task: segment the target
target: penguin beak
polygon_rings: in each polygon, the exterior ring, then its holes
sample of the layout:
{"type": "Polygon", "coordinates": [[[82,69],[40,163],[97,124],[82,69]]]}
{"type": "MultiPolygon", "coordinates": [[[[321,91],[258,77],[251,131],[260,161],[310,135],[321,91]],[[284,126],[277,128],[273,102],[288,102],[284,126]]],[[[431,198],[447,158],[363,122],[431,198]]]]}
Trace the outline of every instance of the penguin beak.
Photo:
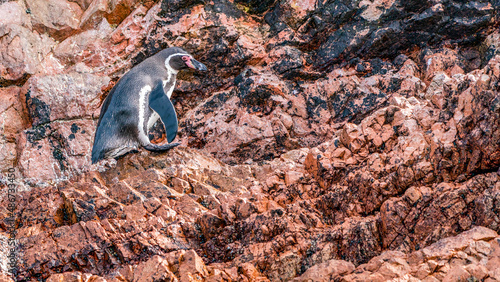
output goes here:
{"type": "Polygon", "coordinates": [[[188,61],[186,61],[186,65],[191,68],[197,70],[202,71],[206,71],[208,70],[206,66],[202,63],[198,61],[193,58],[192,58],[188,61]]]}

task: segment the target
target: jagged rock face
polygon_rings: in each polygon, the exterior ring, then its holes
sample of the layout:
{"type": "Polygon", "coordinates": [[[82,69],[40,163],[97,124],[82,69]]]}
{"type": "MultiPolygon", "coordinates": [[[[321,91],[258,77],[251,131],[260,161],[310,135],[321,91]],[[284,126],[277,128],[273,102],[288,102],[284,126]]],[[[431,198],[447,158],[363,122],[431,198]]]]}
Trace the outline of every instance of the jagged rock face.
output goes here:
{"type": "MultiPolygon", "coordinates": [[[[392,279],[419,281],[500,280],[499,266],[500,156],[500,34],[497,30],[499,1],[246,1],[225,1],[46,0],[42,1],[12,1],[0,4],[0,95],[1,240],[9,236],[9,168],[16,168],[16,225],[18,237],[19,267],[16,280],[77,281],[280,281],[386,281],[392,279]],[[101,103],[118,79],[133,66],[168,46],[182,46],[210,68],[208,73],[181,72],[172,99],[180,119],[179,148],[160,154],[145,151],[91,166],[90,153],[101,103]]],[[[155,143],[164,141],[163,126],[158,122],[151,133],[155,143]]],[[[8,281],[5,250],[1,249],[1,278],[8,281]]]]}

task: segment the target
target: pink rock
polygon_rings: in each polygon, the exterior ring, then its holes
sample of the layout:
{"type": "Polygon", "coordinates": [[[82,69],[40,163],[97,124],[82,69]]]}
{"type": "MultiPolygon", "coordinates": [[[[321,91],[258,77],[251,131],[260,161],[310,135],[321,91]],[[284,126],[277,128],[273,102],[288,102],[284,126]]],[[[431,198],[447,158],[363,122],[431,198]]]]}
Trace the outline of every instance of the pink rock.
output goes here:
{"type": "Polygon", "coordinates": [[[24,246],[24,262],[29,268],[40,267],[41,263],[46,263],[52,261],[54,264],[61,263],[58,257],[55,253],[58,249],[58,248],[54,240],[45,232],[41,232],[36,234],[33,234],[29,237],[24,237],[21,242],[24,246]]]}
{"type": "Polygon", "coordinates": [[[111,32],[114,31],[106,20],[102,20],[96,27],[95,29],[90,29],[67,38],[58,44],[54,49],[54,56],[60,60],[63,63],[67,65],[82,63],[86,64],[88,61],[92,61],[92,56],[100,56],[103,63],[111,59],[112,56],[110,48],[111,45],[109,41],[111,32]]]}
{"type": "Polygon", "coordinates": [[[64,261],[68,261],[71,259],[71,255],[75,253],[84,248],[88,243],[85,232],[80,223],[77,223],[70,226],[63,226],[58,228],[53,231],[54,236],[54,240],[58,247],[64,255],[61,255],[60,259],[63,259],[64,261]]]}
{"type": "Polygon", "coordinates": [[[355,267],[352,263],[346,261],[333,259],[328,261],[315,265],[309,268],[300,276],[294,279],[293,281],[330,281],[339,277],[349,274],[354,271],[355,267]]]}
{"type": "Polygon", "coordinates": [[[362,17],[368,21],[375,21],[377,20],[394,4],[395,0],[378,0],[373,2],[369,1],[361,1],[359,4],[360,8],[363,7],[365,8],[361,16],[362,17]]]}
{"type": "Polygon", "coordinates": [[[284,1],[280,3],[280,9],[283,15],[282,17],[288,25],[294,29],[298,29],[304,22],[309,12],[314,11],[315,7],[315,1],[307,0],[308,1],[288,0],[289,1],[284,1]]]}
{"type": "Polygon", "coordinates": [[[31,179],[35,182],[45,181],[52,179],[57,179],[63,177],[63,173],[59,164],[54,157],[51,149],[51,145],[48,139],[39,140],[30,144],[26,134],[22,134],[19,140],[19,143],[29,145],[23,149],[19,161],[19,167],[24,177],[31,179]]]}
{"type": "Polygon", "coordinates": [[[0,5],[0,14],[2,14],[2,18],[0,20],[0,25],[8,25],[12,24],[29,28],[31,27],[31,23],[29,15],[25,11],[24,3],[12,2],[5,2],[0,5]]]}
{"type": "Polygon", "coordinates": [[[174,221],[176,218],[177,214],[174,210],[167,206],[163,205],[159,208],[159,209],[155,211],[155,215],[159,216],[159,217],[163,218],[164,221],[168,223],[174,221]]]}
{"type": "Polygon", "coordinates": [[[249,263],[243,263],[240,267],[241,274],[250,281],[269,282],[270,280],[266,277],[259,271],[257,269],[253,264],[249,263]]]}
{"type": "Polygon", "coordinates": [[[484,279],[488,274],[488,270],[485,266],[481,265],[467,265],[466,267],[465,265],[465,270],[472,276],[477,278],[478,279],[484,279]]]}
{"type": "Polygon", "coordinates": [[[78,4],[79,4],[82,9],[82,10],[86,10],[88,7],[93,1],[94,0],[70,0],[70,2],[74,2],[78,4]]]}
{"type": "Polygon", "coordinates": [[[203,278],[207,276],[208,274],[205,264],[203,261],[194,250],[189,250],[185,253],[184,253],[180,259],[179,271],[180,281],[203,281],[203,278]]]}
{"type": "Polygon", "coordinates": [[[131,205],[126,205],[128,206],[124,207],[124,211],[127,215],[127,220],[137,220],[144,219],[147,213],[147,212],[144,208],[142,203],[141,202],[137,202],[131,205]]]}
{"type": "Polygon", "coordinates": [[[100,22],[104,16],[110,24],[119,24],[124,19],[138,6],[141,1],[133,0],[122,0],[118,1],[106,0],[93,0],[88,6],[85,11],[81,16],[80,27],[91,24],[93,22],[100,22]]]}
{"type": "MultiPolygon", "coordinates": [[[[137,48],[139,48],[143,38],[144,38],[146,31],[153,27],[154,22],[153,18],[159,11],[159,5],[157,4],[148,10],[145,6],[140,5],[128,15],[110,35],[113,40],[112,42],[114,46],[111,47],[112,53],[118,55],[123,58],[129,55],[133,52],[137,52],[137,48]]],[[[101,65],[96,62],[96,66],[101,65]]]]}
{"type": "MultiPolygon", "coordinates": [[[[239,151],[241,146],[254,143],[258,151],[252,154],[259,156],[271,153],[273,143],[281,137],[285,143],[287,133],[286,127],[282,130],[277,130],[270,119],[261,115],[265,112],[272,111],[275,97],[277,101],[286,91],[286,87],[277,76],[251,72],[253,75],[245,80],[249,85],[243,90],[239,97],[226,92],[215,94],[212,99],[225,99],[219,106],[222,110],[206,112],[205,107],[216,101],[208,101],[186,115],[186,119],[192,121],[192,127],[198,128],[193,134],[193,139],[187,140],[189,142],[201,139],[206,140],[204,148],[222,158],[223,161],[235,161],[234,155],[239,151]],[[244,107],[237,106],[244,105],[244,107]]],[[[249,149],[243,149],[243,155],[249,149]]]]}
{"type": "Polygon", "coordinates": [[[43,126],[22,132],[18,141],[18,147],[20,151],[19,162],[20,169],[24,176],[38,182],[53,179],[59,179],[75,175],[88,170],[90,163],[90,155],[93,137],[95,130],[95,121],[91,120],[77,120],[69,121],[55,122],[47,126],[43,126]]]}
{"type": "Polygon", "coordinates": [[[301,172],[295,171],[287,171],[285,174],[285,181],[286,185],[290,185],[298,183],[304,176],[305,175],[301,172]]]}
{"type": "Polygon", "coordinates": [[[110,80],[108,77],[99,76],[88,74],[73,73],[69,74],[34,76],[30,78],[23,88],[23,92],[26,96],[28,110],[33,121],[33,125],[36,126],[57,120],[73,119],[78,118],[96,118],[99,113],[99,109],[101,105],[101,88],[107,86],[110,80]]]}
{"type": "Polygon", "coordinates": [[[139,264],[135,267],[133,275],[133,281],[137,281],[137,282],[141,281],[150,282],[164,280],[176,280],[175,276],[170,269],[168,261],[164,258],[159,256],[154,256],[145,262],[139,264]]]}
{"type": "Polygon", "coordinates": [[[86,273],[74,272],[66,272],[64,273],[60,273],[51,275],[46,281],[51,282],[61,282],[65,281],[72,282],[87,281],[91,279],[91,281],[102,282],[107,282],[103,278],[98,276],[86,273]]]}
{"type": "Polygon", "coordinates": [[[80,18],[83,12],[78,4],[64,0],[28,0],[26,3],[28,9],[30,10],[33,26],[41,32],[49,32],[54,38],[63,39],[75,32],[79,28],[80,18]]]}
{"type": "Polygon", "coordinates": [[[342,132],[340,136],[340,140],[344,146],[350,150],[351,152],[355,153],[359,152],[364,145],[366,141],[364,136],[360,129],[357,125],[351,123],[347,123],[343,128],[342,132]]]}
{"type": "Polygon", "coordinates": [[[22,105],[19,99],[19,87],[9,87],[7,88],[0,88],[0,137],[0,147],[2,148],[0,151],[0,170],[3,171],[11,167],[13,167],[17,158],[15,140],[20,132],[27,127],[27,122],[25,119],[25,113],[22,105]]]}
{"type": "Polygon", "coordinates": [[[445,282],[459,281],[468,279],[471,275],[470,273],[465,270],[464,266],[457,265],[449,270],[446,274],[442,281],[445,282]]]}
{"type": "Polygon", "coordinates": [[[15,167],[16,159],[17,159],[16,148],[16,144],[12,142],[8,142],[2,141],[4,142],[0,142],[0,171],[6,173],[8,169],[15,167]]]}
{"type": "Polygon", "coordinates": [[[14,281],[11,277],[6,274],[2,272],[1,274],[0,272],[0,281],[5,282],[14,282],[14,281]]]}
{"type": "Polygon", "coordinates": [[[44,57],[48,55],[55,43],[53,39],[44,34],[33,33],[28,28],[14,24],[9,24],[5,25],[0,25],[0,33],[2,36],[0,39],[0,48],[2,55],[0,58],[0,74],[3,79],[15,81],[23,78],[30,74],[34,74],[41,69],[40,65],[44,57]]]}
{"type": "Polygon", "coordinates": [[[457,51],[445,48],[442,52],[430,53],[425,55],[423,59],[426,64],[426,80],[432,80],[435,75],[440,72],[445,72],[448,76],[452,76],[458,73],[463,73],[463,69],[457,65],[458,61],[457,51]]]}

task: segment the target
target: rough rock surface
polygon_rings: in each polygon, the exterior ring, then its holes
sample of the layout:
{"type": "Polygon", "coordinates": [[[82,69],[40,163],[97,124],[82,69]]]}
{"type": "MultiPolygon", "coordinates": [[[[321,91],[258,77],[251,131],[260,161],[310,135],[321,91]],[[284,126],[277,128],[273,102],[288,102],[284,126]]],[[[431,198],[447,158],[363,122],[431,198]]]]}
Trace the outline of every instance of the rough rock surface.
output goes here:
{"type": "MultiPolygon", "coordinates": [[[[498,1],[377,1],[217,0],[212,1],[84,0],[19,0],[0,3],[0,242],[8,240],[13,221],[16,230],[18,270],[12,277],[9,273],[7,248],[0,248],[0,281],[255,281],[500,281],[500,174],[500,43],[498,1]],[[145,151],[90,166],[90,152],[101,103],[118,79],[129,69],[161,49],[180,45],[209,67],[209,73],[181,72],[172,99],[180,119],[179,148],[160,154],[145,151]],[[8,209],[15,193],[14,222],[8,209]]],[[[159,122],[150,136],[162,143],[163,129],[159,122]]]]}

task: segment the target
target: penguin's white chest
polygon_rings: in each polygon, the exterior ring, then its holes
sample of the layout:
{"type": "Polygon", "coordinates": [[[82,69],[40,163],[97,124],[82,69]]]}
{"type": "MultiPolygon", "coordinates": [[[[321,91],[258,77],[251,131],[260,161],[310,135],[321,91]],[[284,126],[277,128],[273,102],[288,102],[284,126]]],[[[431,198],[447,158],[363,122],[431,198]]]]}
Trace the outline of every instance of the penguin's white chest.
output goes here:
{"type": "MultiPolygon", "coordinates": [[[[148,107],[148,103],[147,98],[150,93],[152,89],[149,85],[146,85],[140,90],[139,95],[139,106],[138,127],[138,137],[140,141],[143,145],[148,144],[149,140],[148,136],[147,135],[147,130],[144,129],[144,123],[146,118],[146,107],[148,107]]],[[[148,123],[149,125],[149,120],[148,123]]]]}
{"type": "Polygon", "coordinates": [[[175,87],[176,80],[175,82],[175,80],[170,83],[170,75],[169,79],[163,81],[163,83],[164,91],[169,99],[170,99],[171,96],[175,87]],[[166,87],[168,88],[165,88],[166,87]]]}
{"type": "Polygon", "coordinates": [[[160,118],[158,114],[153,110],[152,109],[152,114],[150,115],[147,125],[148,132],[149,131],[159,118],[160,118]]]}

